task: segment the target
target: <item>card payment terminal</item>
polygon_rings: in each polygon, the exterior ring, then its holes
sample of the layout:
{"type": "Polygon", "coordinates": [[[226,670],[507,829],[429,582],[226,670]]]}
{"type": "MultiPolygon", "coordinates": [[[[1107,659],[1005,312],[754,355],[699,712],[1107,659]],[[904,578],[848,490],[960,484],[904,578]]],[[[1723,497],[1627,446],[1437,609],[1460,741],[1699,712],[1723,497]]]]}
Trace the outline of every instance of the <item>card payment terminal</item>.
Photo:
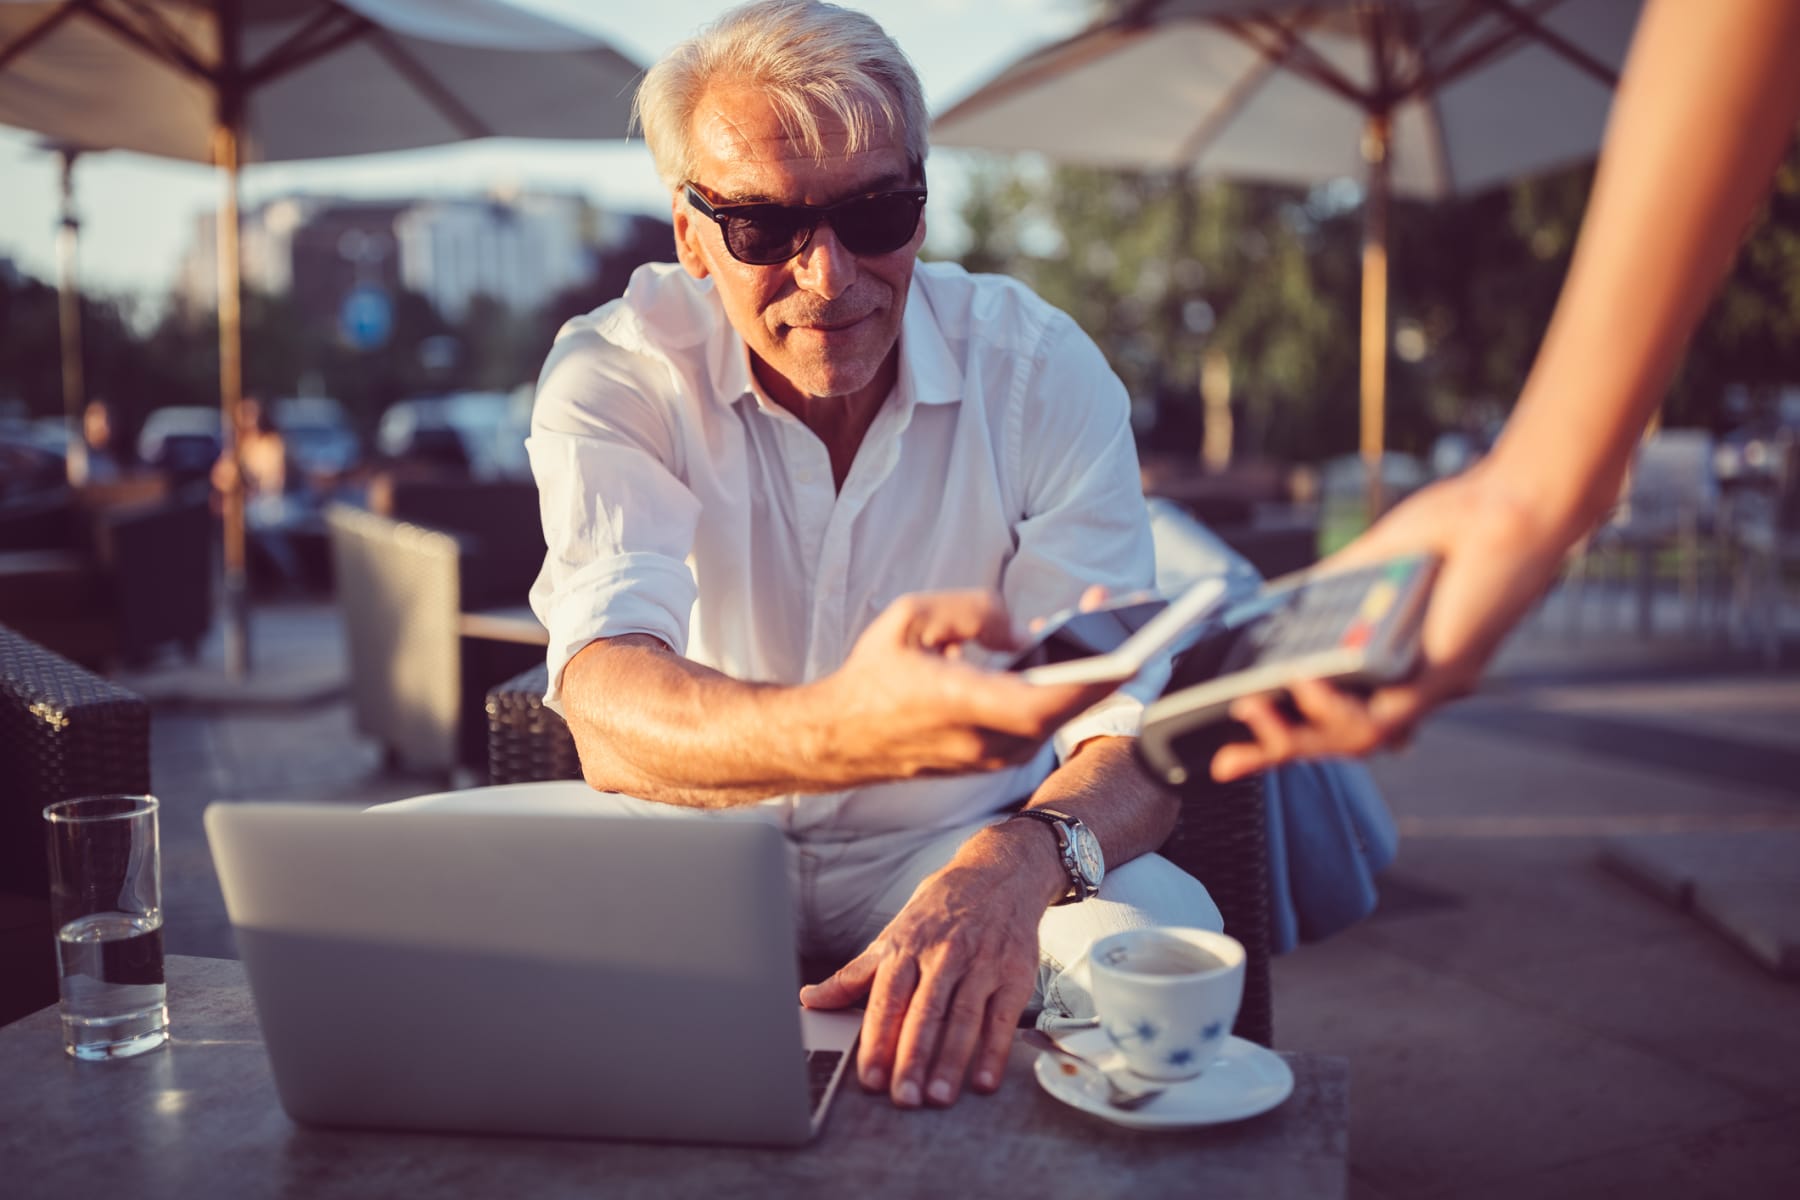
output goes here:
{"type": "Polygon", "coordinates": [[[1420,627],[1438,564],[1437,556],[1420,554],[1325,574],[1310,572],[1271,582],[1256,595],[1226,609],[1218,624],[1179,659],[1166,692],[1146,709],[1138,741],[1139,755],[1157,777],[1175,786],[1205,775],[1213,753],[1228,742],[1250,740],[1247,728],[1227,715],[1231,703],[1242,696],[1284,691],[1288,684],[1303,679],[1322,679],[1348,691],[1365,693],[1408,677],[1417,666],[1420,627]]]}

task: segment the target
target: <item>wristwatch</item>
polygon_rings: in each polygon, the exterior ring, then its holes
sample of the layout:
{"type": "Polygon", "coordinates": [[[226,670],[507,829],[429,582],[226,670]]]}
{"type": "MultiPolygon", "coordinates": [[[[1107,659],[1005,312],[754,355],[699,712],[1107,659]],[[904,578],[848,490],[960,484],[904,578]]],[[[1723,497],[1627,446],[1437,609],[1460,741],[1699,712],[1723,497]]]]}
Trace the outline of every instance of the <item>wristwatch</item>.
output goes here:
{"type": "Polygon", "coordinates": [[[1020,810],[1012,819],[1026,818],[1041,821],[1049,825],[1057,836],[1059,853],[1070,880],[1069,890],[1055,903],[1064,904],[1085,900],[1096,894],[1105,875],[1104,857],[1097,838],[1078,818],[1052,809],[1040,807],[1020,810]]]}

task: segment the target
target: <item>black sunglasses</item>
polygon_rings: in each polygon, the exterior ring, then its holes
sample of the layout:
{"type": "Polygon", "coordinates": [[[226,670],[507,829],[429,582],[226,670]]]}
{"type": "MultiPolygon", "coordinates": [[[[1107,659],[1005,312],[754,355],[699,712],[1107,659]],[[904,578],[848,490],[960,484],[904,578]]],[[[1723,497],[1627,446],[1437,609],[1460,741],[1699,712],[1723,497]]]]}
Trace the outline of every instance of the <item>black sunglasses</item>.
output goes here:
{"type": "Polygon", "coordinates": [[[822,206],[767,203],[719,204],[712,201],[693,182],[685,185],[687,202],[720,226],[728,253],[747,265],[773,265],[794,258],[805,250],[820,222],[829,222],[839,241],[853,254],[871,256],[891,253],[907,243],[914,235],[928,193],[924,186],[869,193],[822,206]]]}

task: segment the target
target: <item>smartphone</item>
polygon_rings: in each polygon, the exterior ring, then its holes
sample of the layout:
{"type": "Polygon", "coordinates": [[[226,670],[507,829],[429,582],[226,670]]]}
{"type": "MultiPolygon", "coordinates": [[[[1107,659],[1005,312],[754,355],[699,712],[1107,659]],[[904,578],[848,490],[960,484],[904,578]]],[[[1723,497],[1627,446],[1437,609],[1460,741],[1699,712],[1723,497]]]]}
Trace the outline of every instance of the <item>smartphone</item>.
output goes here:
{"type": "Polygon", "coordinates": [[[1144,593],[1133,593],[1089,610],[1067,610],[1053,615],[1007,665],[1007,670],[1020,671],[1108,654],[1116,650],[1167,607],[1167,600],[1144,593]]]}
{"type": "Polygon", "coordinates": [[[1169,602],[1149,592],[1130,594],[1088,611],[1067,611],[1056,615],[1010,665],[1025,681],[1038,685],[1126,683],[1161,654],[1180,651],[1195,638],[1207,619],[1221,606],[1225,592],[1224,580],[1211,579],[1197,583],[1169,602]]]}

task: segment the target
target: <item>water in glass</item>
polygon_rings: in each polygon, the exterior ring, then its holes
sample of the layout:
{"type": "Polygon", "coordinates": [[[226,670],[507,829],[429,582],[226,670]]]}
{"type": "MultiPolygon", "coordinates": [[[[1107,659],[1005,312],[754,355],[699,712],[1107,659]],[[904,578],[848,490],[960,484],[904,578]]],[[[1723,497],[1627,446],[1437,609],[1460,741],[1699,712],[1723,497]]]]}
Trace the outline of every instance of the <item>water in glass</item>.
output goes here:
{"type": "Polygon", "coordinates": [[[125,1057],[152,1049],[166,1042],[168,1025],[161,916],[105,912],[87,915],[61,926],[57,940],[65,1047],[73,1057],[92,1060],[125,1057]]]}

